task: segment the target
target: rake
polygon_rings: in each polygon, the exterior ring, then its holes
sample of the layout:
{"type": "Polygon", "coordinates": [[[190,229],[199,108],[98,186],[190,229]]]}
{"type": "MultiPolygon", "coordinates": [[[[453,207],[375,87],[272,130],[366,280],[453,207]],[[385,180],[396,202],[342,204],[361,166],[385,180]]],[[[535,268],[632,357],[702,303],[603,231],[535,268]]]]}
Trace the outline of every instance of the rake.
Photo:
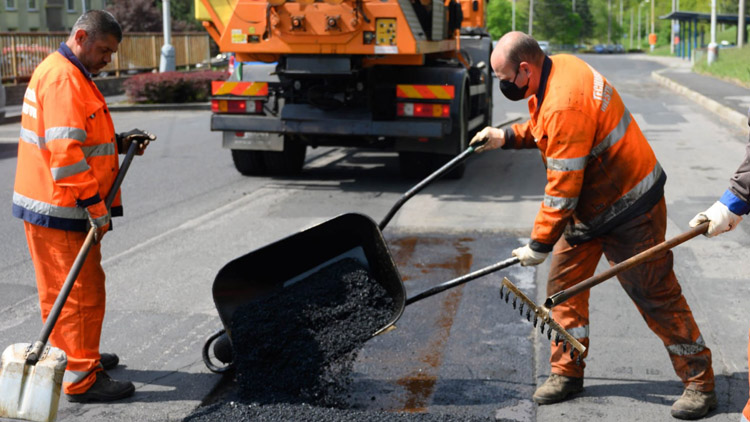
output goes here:
{"type": "Polygon", "coordinates": [[[580,365],[581,361],[581,356],[586,352],[586,347],[570,334],[552,318],[550,309],[544,306],[537,305],[530,299],[506,277],[502,280],[502,285],[500,289],[500,298],[509,304],[511,293],[514,295],[512,302],[513,309],[518,309],[521,316],[525,314],[527,320],[532,323],[535,328],[539,325],[542,336],[547,328],[546,336],[551,342],[553,330],[556,333],[554,339],[556,347],[562,340],[563,344],[563,352],[567,352],[570,347],[570,358],[580,365]],[[520,298],[520,305],[517,303],[520,298]],[[509,291],[504,290],[506,287],[509,291]],[[576,357],[576,350],[578,353],[576,357]]]}

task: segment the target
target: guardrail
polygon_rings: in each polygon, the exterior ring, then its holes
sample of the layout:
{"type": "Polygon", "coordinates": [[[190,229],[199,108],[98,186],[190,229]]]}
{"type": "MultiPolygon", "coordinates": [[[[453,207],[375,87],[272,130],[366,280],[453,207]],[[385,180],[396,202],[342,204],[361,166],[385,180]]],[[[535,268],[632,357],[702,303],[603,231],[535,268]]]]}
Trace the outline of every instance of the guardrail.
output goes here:
{"type": "MultiPolygon", "coordinates": [[[[4,83],[15,83],[28,81],[34,69],[45,57],[58,49],[61,42],[68,40],[69,32],[30,33],[12,32],[0,32],[0,74],[4,83]]],[[[101,71],[111,75],[119,76],[123,73],[136,73],[159,68],[163,37],[163,33],[128,33],[123,35],[123,39],[116,53],[112,55],[112,62],[101,71]]],[[[185,68],[208,62],[210,58],[209,35],[201,32],[189,33],[172,33],[172,44],[175,49],[175,61],[177,68],[185,68]]]]}

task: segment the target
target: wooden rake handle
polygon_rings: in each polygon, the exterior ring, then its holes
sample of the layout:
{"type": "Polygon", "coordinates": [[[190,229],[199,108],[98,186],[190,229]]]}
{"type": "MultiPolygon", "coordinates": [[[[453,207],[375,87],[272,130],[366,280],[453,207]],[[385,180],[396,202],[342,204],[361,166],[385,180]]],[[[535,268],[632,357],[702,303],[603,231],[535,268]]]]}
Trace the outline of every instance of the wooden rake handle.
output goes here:
{"type": "Polygon", "coordinates": [[[569,288],[556,293],[545,300],[544,307],[551,308],[582,292],[591,288],[657,255],[699,235],[704,234],[708,228],[709,222],[704,222],[692,229],[679,235],[665,241],[613,266],[599,274],[593,276],[569,288]]]}

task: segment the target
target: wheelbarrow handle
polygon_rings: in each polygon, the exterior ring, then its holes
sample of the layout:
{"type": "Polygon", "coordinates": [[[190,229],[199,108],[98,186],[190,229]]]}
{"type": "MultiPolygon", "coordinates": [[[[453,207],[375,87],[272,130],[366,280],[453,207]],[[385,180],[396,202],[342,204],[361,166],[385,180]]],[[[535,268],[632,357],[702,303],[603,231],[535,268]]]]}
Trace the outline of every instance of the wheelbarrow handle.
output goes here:
{"type": "Polygon", "coordinates": [[[504,269],[520,262],[519,258],[515,257],[510,258],[462,276],[442,283],[406,299],[405,306],[410,304],[439,293],[451,288],[458,286],[491,273],[504,269]]]}
{"type": "Polygon", "coordinates": [[[589,289],[655,256],[660,253],[670,249],[707,231],[709,222],[704,222],[688,231],[676,236],[631,257],[613,266],[599,274],[593,276],[569,288],[556,293],[547,298],[544,305],[547,308],[551,308],[569,299],[569,298],[589,289]]]}
{"type": "MultiPolygon", "coordinates": [[[[410,199],[425,187],[439,178],[466,159],[470,155],[474,153],[476,149],[486,144],[490,139],[482,139],[466,149],[447,163],[418,183],[403,195],[389,211],[379,224],[380,230],[383,230],[400,208],[410,199]]],[[[502,122],[494,127],[499,128],[521,119],[522,118],[519,117],[502,122]]]]}
{"type": "MultiPolygon", "coordinates": [[[[26,358],[26,363],[30,365],[35,365],[38,361],[68,297],[79,273],[95,240],[96,227],[91,227],[88,232],[83,244],[75,260],[44,324],[38,339],[33,345],[26,358]]],[[[136,149],[140,147],[141,141],[135,141],[131,143],[111,188],[105,200],[105,205],[109,211],[123,180],[136,153],[136,149]]]]}

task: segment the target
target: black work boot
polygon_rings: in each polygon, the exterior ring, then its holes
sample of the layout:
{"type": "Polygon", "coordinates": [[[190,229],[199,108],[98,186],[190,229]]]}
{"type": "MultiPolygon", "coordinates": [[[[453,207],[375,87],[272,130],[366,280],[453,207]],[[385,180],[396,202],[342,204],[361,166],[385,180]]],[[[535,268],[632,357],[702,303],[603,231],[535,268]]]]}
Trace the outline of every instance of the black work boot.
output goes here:
{"type": "Polygon", "coordinates": [[[542,385],[538,387],[533,396],[533,401],[540,405],[556,403],[565,400],[569,396],[583,391],[583,377],[570,377],[552,373],[546,381],[542,385]]]}
{"type": "Polygon", "coordinates": [[[132,396],[135,390],[134,385],[128,381],[119,381],[112,379],[105,371],[100,371],[96,373],[96,381],[86,392],[79,394],[70,394],[66,395],[67,400],[71,402],[81,403],[96,402],[108,402],[123,399],[132,396]]]}
{"type": "Polygon", "coordinates": [[[707,415],[709,411],[715,409],[718,403],[716,395],[714,391],[707,392],[703,392],[690,388],[686,388],[681,397],[672,405],[671,414],[674,418],[690,420],[699,419],[707,415]]]}
{"type": "Polygon", "coordinates": [[[119,362],[119,358],[116,354],[112,353],[100,353],[100,363],[104,370],[110,370],[114,369],[118,366],[119,362]]]}

